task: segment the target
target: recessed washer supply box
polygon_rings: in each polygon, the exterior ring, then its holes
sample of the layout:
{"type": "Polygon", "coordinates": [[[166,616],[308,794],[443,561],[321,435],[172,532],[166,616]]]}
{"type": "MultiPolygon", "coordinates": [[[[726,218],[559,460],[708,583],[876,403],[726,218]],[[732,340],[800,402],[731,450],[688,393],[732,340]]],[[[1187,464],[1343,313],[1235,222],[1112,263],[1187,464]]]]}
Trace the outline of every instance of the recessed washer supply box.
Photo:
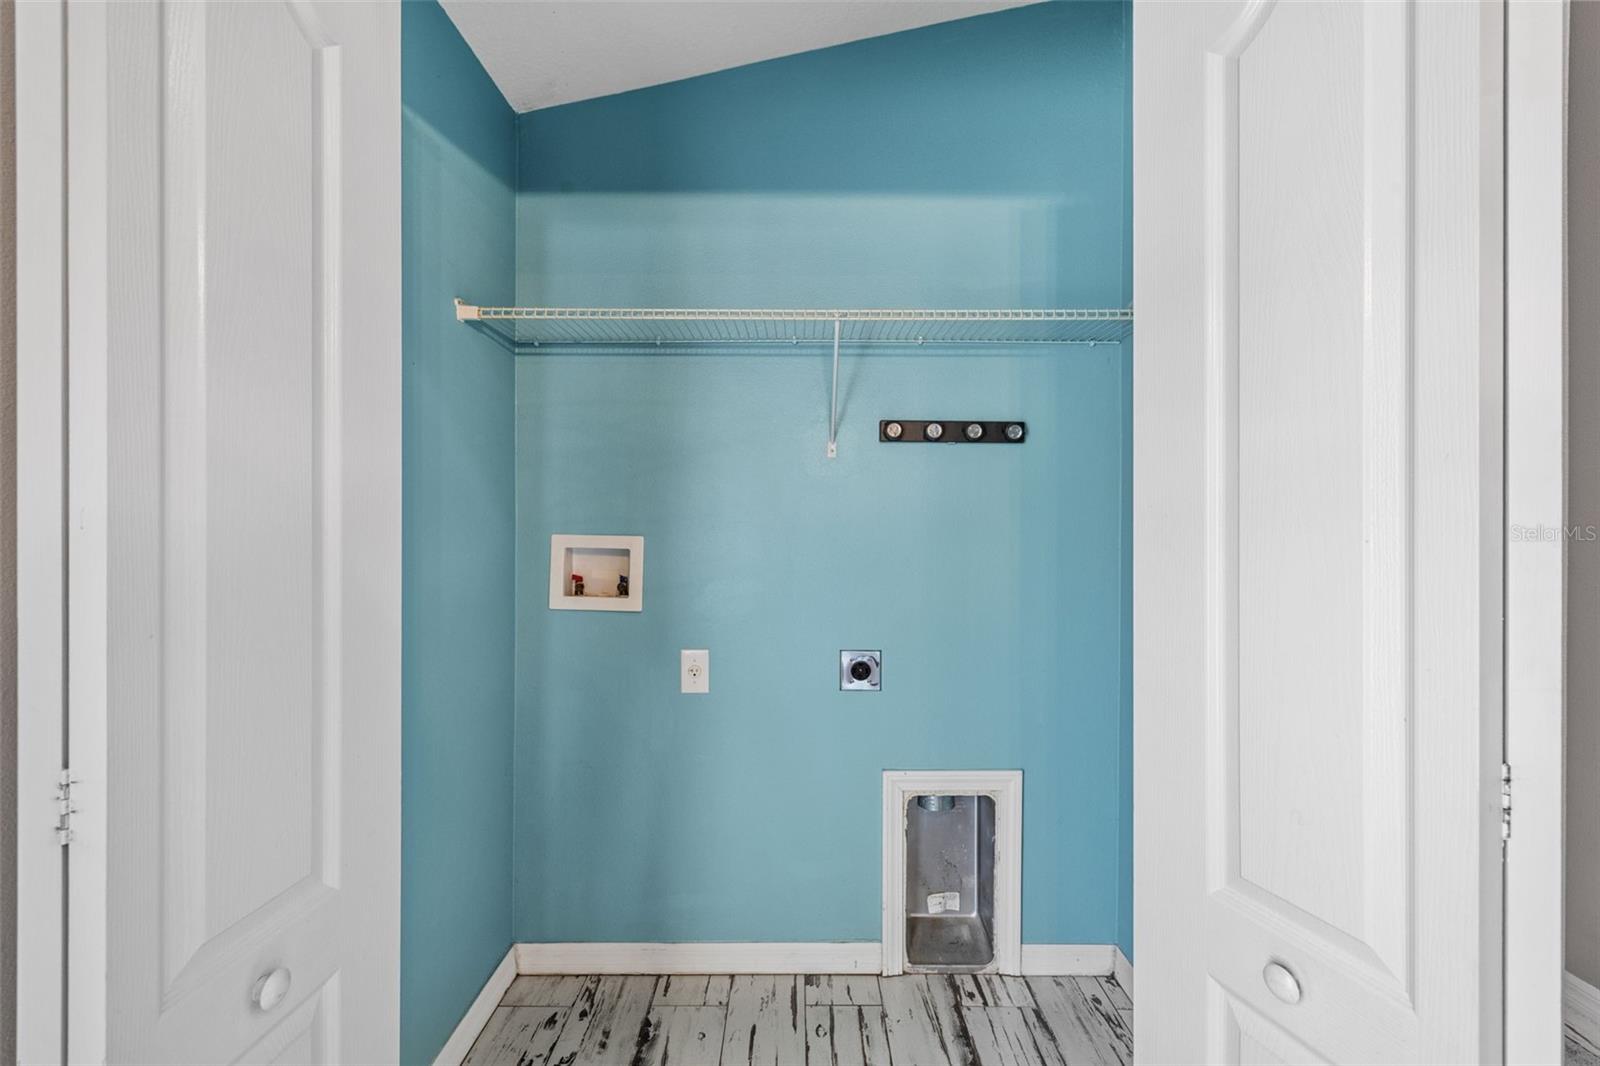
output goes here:
{"type": "Polygon", "coordinates": [[[644,538],[636,536],[554,534],[551,539],[549,605],[552,610],[616,611],[637,612],[642,611],[644,538]]]}

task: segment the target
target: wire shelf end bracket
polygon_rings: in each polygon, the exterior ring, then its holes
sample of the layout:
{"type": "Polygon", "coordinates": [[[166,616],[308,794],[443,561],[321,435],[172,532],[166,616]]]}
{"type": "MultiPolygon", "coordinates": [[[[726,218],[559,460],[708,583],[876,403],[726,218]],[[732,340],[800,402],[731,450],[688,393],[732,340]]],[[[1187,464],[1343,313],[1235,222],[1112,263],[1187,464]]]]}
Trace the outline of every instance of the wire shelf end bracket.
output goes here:
{"type": "Polygon", "coordinates": [[[841,332],[841,319],[835,318],[833,322],[832,379],[830,410],[830,421],[827,457],[832,460],[837,457],[838,393],[838,384],[841,332]]]}

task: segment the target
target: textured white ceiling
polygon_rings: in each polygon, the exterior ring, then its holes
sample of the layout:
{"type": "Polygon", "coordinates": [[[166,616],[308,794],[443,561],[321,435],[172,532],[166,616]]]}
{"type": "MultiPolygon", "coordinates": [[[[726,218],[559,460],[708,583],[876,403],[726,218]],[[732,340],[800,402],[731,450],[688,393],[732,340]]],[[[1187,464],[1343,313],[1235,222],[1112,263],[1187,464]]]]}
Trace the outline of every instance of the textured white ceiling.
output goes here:
{"type": "Polygon", "coordinates": [[[564,0],[550,3],[525,0],[440,0],[451,18],[512,107],[520,112],[616,93],[838,44],[1031,3],[1036,0],[843,0],[768,2],[764,0],[631,0],[564,0]]]}

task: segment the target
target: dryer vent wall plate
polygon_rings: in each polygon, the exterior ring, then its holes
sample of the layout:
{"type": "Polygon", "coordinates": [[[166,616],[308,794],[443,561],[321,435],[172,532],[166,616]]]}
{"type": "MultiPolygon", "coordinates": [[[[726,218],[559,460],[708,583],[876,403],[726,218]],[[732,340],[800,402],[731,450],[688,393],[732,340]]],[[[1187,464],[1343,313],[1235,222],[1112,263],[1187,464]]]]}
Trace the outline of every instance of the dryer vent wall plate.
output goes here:
{"type": "Polygon", "coordinates": [[[879,691],[881,687],[881,651],[871,650],[841,650],[840,655],[840,691],[879,691]]]}

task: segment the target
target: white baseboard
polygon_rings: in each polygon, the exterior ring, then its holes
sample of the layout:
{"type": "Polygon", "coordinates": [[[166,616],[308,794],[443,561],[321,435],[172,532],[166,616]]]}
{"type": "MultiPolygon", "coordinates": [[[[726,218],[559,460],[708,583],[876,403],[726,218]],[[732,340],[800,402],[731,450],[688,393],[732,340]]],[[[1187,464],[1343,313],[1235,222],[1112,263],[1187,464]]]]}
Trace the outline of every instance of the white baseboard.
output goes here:
{"type": "Polygon", "coordinates": [[[512,947],[495,969],[435,1059],[434,1066],[460,1066],[517,974],[516,948],[512,947]]]}
{"type": "Polygon", "coordinates": [[[1104,976],[1113,973],[1113,955],[1116,949],[1111,945],[1053,945],[1024,943],[1021,950],[1021,973],[1026,976],[1068,975],[1079,976],[1104,976]]]}
{"type": "Polygon", "coordinates": [[[1564,976],[1563,994],[1564,1022],[1593,1046],[1600,1049],[1600,990],[1568,972],[1564,976]]]}
{"type": "Polygon", "coordinates": [[[1118,984],[1128,995],[1131,1000],[1134,996],[1134,972],[1133,965],[1120,948],[1114,948],[1113,968],[1112,972],[1118,984]]]}
{"type": "Polygon", "coordinates": [[[522,943],[515,946],[519,974],[753,974],[772,973],[867,974],[881,971],[881,948],[877,942],[811,942],[789,943],[724,942],[686,943],[522,943]]]}
{"type": "MultiPolygon", "coordinates": [[[[695,943],[520,943],[513,947],[517,974],[760,974],[765,973],[874,974],[882,972],[882,953],[878,942],[812,942],[790,943],[714,942],[695,943]]],[[[1120,952],[1112,945],[1053,945],[1022,944],[1021,972],[1026,975],[1107,975],[1115,972],[1120,952]]]]}

